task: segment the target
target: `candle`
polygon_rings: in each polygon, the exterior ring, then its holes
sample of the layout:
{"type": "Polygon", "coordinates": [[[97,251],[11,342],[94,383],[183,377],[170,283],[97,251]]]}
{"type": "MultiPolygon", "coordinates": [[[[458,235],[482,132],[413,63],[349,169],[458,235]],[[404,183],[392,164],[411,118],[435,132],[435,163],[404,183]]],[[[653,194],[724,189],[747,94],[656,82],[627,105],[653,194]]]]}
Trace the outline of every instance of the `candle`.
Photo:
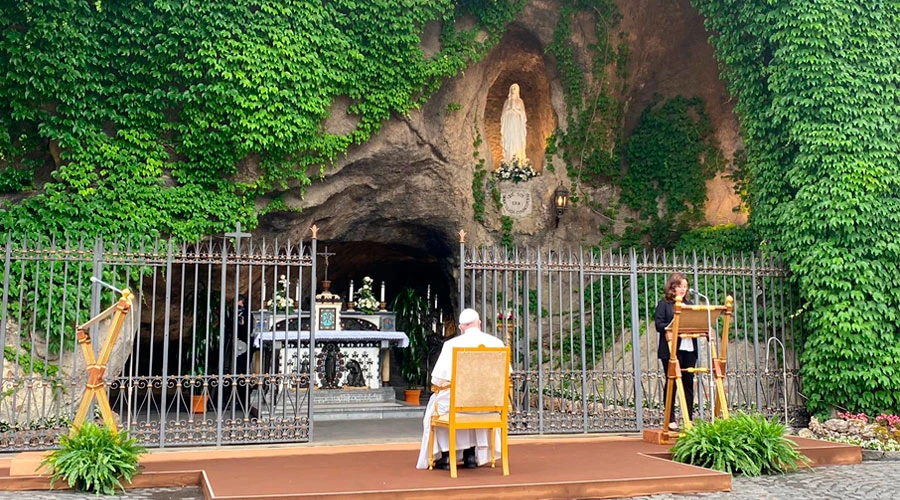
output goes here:
{"type": "Polygon", "coordinates": [[[435,294],[434,301],[434,309],[437,309],[438,307],[438,298],[437,294],[435,294]]]}
{"type": "Polygon", "coordinates": [[[430,299],[430,295],[431,291],[430,288],[430,284],[428,284],[427,287],[426,297],[426,301],[429,301],[430,299]]]}
{"type": "Polygon", "coordinates": [[[349,297],[348,301],[349,300],[351,303],[354,299],[354,283],[352,279],[350,282],[349,297]]]}
{"type": "Polygon", "coordinates": [[[382,281],[381,288],[381,301],[382,303],[385,302],[385,283],[386,282],[382,281]]]}

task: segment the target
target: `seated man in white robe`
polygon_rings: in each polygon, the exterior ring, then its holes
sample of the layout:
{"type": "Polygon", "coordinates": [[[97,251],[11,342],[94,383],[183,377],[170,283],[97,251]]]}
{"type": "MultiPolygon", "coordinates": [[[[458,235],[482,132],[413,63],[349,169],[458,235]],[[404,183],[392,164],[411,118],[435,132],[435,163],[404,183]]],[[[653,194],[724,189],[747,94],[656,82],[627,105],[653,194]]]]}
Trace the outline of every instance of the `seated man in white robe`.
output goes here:
{"type": "MultiPolygon", "coordinates": [[[[464,309],[459,318],[459,327],[462,334],[447,340],[443,345],[442,350],[432,372],[432,385],[444,388],[432,394],[425,411],[423,437],[417,465],[418,469],[428,469],[428,459],[429,439],[435,439],[435,469],[449,469],[449,430],[441,427],[435,428],[435,435],[431,436],[430,422],[434,413],[447,414],[449,410],[450,393],[449,388],[452,370],[452,355],[454,347],[477,347],[483,345],[487,347],[504,347],[503,340],[481,331],[481,322],[478,313],[472,309],[464,309]]],[[[454,458],[458,461],[462,459],[466,468],[473,468],[490,462],[488,443],[490,431],[486,429],[457,430],[454,458]]],[[[499,457],[500,435],[498,430],[494,433],[495,445],[495,458],[499,457]]]]}

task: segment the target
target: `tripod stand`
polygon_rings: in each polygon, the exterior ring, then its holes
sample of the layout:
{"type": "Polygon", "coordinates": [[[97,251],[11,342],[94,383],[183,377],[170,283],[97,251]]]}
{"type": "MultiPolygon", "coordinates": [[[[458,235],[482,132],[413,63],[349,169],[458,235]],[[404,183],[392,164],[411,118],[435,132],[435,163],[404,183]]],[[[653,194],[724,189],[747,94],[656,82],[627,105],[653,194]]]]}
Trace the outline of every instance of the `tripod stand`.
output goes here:
{"type": "Polygon", "coordinates": [[[77,327],[77,341],[81,346],[85,359],[88,378],[80,405],[77,411],[71,428],[73,432],[83,424],[87,416],[91,404],[96,397],[105,425],[115,433],[117,428],[106,392],[103,377],[107,367],[107,363],[127,315],[131,310],[133,295],[129,289],[120,290],[121,295],[117,303],[83,324],[77,327]],[[105,318],[114,314],[113,319],[105,342],[98,358],[95,357],[88,329],[105,318]]]}

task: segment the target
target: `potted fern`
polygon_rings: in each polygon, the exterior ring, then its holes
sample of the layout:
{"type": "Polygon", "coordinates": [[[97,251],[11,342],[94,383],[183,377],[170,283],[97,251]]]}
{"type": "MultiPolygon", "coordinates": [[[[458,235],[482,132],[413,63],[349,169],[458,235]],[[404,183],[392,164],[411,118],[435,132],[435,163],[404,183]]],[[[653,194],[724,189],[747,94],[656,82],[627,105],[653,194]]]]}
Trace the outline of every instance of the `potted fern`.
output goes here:
{"type": "Polygon", "coordinates": [[[59,439],[60,448],[51,452],[42,460],[41,465],[51,470],[51,488],[56,481],[65,480],[69,486],[80,491],[108,495],[114,495],[117,488],[124,491],[123,479],[129,483],[138,472],[138,460],[147,450],[136,443],[136,439],[128,439],[126,431],[118,432],[86,421],[70,435],[61,435],[59,439]]]}
{"type": "Polygon", "coordinates": [[[398,294],[393,302],[392,307],[396,314],[398,329],[406,333],[409,339],[409,344],[407,348],[399,352],[401,373],[408,383],[408,388],[405,392],[405,398],[408,403],[420,404],[421,392],[428,380],[428,373],[426,367],[428,348],[426,337],[431,318],[427,300],[412,288],[406,287],[398,294]]]}
{"type": "Polygon", "coordinates": [[[703,421],[699,421],[679,438],[671,450],[675,461],[735,474],[742,474],[748,476],[757,476],[765,474],[782,474],[809,465],[809,459],[800,453],[796,444],[785,437],[786,426],[759,414],[749,414],[737,412],[727,419],[718,419],[711,423],[703,421]]]}

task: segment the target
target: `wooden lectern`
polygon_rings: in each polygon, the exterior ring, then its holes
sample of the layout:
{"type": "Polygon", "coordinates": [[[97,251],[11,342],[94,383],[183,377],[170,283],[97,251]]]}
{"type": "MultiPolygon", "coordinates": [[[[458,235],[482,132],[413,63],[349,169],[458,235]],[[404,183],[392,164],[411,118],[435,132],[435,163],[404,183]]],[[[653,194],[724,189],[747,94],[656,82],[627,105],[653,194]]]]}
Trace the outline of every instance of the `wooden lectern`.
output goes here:
{"type": "Polygon", "coordinates": [[[670,356],[666,376],[668,380],[665,401],[662,430],[644,430],[644,441],[660,444],[669,444],[679,437],[680,432],[669,430],[670,417],[673,407],[675,386],[678,390],[679,404],[682,410],[683,429],[690,429],[692,424],[688,417],[687,405],[682,378],[682,372],[699,373],[709,373],[711,368],[714,375],[716,393],[713,417],[729,418],[724,384],[726,370],[728,335],[733,309],[733,297],[727,296],[725,305],[684,305],[681,297],[677,295],[674,308],[674,316],[670,325],[666,327],[670,356]],[[712,360],[712,367],[681,368],[676,355],[680,339],[705,339],[708,343],[712,360]],[[714,325],[718,319],[724,313],[721,340],[721,352],[717,351],[714,325]]]}

